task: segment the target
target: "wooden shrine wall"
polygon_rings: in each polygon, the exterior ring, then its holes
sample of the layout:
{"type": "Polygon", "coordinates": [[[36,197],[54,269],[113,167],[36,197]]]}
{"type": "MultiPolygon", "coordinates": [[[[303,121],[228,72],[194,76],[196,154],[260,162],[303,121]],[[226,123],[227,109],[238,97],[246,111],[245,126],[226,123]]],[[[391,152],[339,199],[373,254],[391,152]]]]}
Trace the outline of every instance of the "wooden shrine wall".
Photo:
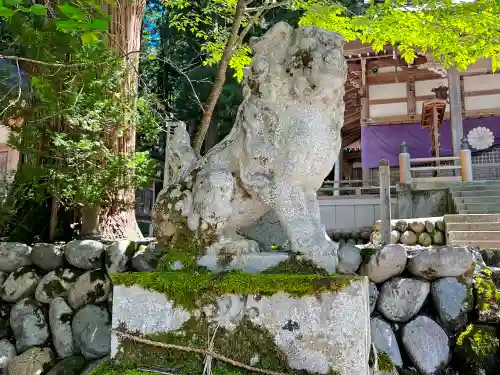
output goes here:
{"type": "MultiPolygon", "coordinates": [[[[431,90],[440,85],[448,86],[447,79],[425,69],[406,69],[398,68],[398,73],[393,66],[382,66],[388,62],[380,61],[373,61],[366,64],[366,77],[364,81],[366,83],[365,96],[362,101],[363,106],[361,124],[368,125],[407,123],[419,123],[422,110],[422,103],[435,97],[431,90]],[[383,65],[376,71],[372,70],[376,64],[383,65]]],[[[493,115],[500,115],[500,74],[481,73],[472,68],[461,74],[462,111],[465,118],[493,115]]],[[[449,118],[449,107],[448,105],[445,119],[449,118]]]]}

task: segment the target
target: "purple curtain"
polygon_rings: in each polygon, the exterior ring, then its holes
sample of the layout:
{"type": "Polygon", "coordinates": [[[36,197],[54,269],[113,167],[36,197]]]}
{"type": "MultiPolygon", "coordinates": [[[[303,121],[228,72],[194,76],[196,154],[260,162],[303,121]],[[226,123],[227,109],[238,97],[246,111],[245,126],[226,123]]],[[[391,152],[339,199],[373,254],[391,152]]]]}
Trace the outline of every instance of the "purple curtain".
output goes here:
{"type": "MultiPolygon", "coordinates": [[[[383,125],[361,126],[361,146],[362,168],[377,168],[379,160],[384,159],[389,159],[391,166],[397,167],[399,163],[398,158],[401,144],[404,140],[408,146],[408,150],[412,158],[416,158],[431,157],[430,144],[430,128],[421,128],[420,124],[397,124],[393,125],[383,125]]],[[[494,147],[500,146],[500,117],[494,116],[475,119],[467,119],[463,121],[465,137],[471,129],[480,126],[487,127],[493,132],[495,139],[494,147]]],[[[446,120],[440,129],[440,156],[452,156],[452,144],[450,122],[446,120]]]]}

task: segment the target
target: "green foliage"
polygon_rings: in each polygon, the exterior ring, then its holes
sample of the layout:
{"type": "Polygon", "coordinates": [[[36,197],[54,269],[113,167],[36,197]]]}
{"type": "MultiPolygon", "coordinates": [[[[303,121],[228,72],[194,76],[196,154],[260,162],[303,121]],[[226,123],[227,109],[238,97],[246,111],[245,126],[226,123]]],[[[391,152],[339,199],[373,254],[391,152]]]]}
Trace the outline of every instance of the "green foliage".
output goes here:
{"type": "Polygon", "coordinates": [[[42,20],[37,17],[17,13],[5,20],[3,37],[11,39],[0,47],[0,54],[10,54],[47,63],[19,64],[30,76],[30,89],[19,86],[19,95],[16,78],[13,90],[0,91],[0,113],[4,120],[10,118],[24,118],[22,126],[12,125],[9,143],[23,154],[23,162],[15,178],[30,187],[34,200],[43,201],[46,196],[57,196],[64,208],[72,208],[87,204],[99,204],[103,206],[120,205],[119,193],[122,189],[139,188],[149,183],[155,167],[147,152],[129,152],[117,150],[115,141],[118,137],[126,136],[133,128],[147,140],[156,139],[159,129],[152,105],[158,100],[150,93],[138,98],[132,93],[123,92],[123,83],[131,74],[123,58],[110,51],[101,37],[107,32],[109,19],[103,19],[100,2],[88,1],[78,4],[61,2],[50,3],[50,17],[42,20]]]}
{"type": "Polygon", "coordinates": [[[496,336],[496,330],[494,327],[484,326],[480,326],[471,324],[458,336],[456,343],[456,349],[459,354],[468,361],[480,364],[486,362],[490,362],[495,356],[499,347],[499,340],[496,336]]]}
{"type": "Polygon", "coordinates": [[[89,375],[150,375],[150,372],[144,372],[135,370],[133,365],[121,363],[119,364],[112,360],[107,360],[100,364],[93,370],[91,371],[89,375]]]}
{"type": "MultiPolygon", "coordinates": [[[[169,26],[181,32],[189,31],[202,41],[201,50],[204,55],[203,66],[214,66],[221,60],[226,43],[229,37],[235,14],[238,0],[207,0],[194,3],[184,0],[164,0],[169,19],[169,26]]],[[[237,41],[228,66],[234,70],[234,76],[239,83],[243,78],[243,68],[251,63],[251,50],[246,43],[246,28],[257,27],[262,24],[265,15],[275,8],[288,8],[297,11],[311,6],[324,4],[326,0],[314,0],[272,1],[268,0],[262,1],[246,1],[246,9],[237,41]]]]}
{"type": "Polygon", "coordinates": [[[310,5],[300,22],[301,26],[313,25],[342,34],[349,42],[358,38],[364,43],[370,43],[376,51],[382,51],[386,45],[396,46],[407,63],[413,62],[417,49],[425,53],[429,52],[446,67],[454,66],[461,70],[474,63],[479,59],[491,57],[495,70],[500,61],[500,32],[497,27],[500,21],[500,2],[493,0],[482,0],[456,3],[451,0],[422,0],[412,1],[412,8],[408,8],[406,0],[387,0],[382,3],[372,4],[363,15],[354,17],[335,4],[310,5]]]}
{"type": "Polygon", "coordinates": [[[392,361],[388,354],[382,351],[378,352],[378,363],[379,369],[380,371],[389,373],[393,371],[395,369],[395,365],[392,361]]]}
{"type": "Polygon", "coordinates": [[[488,315],[493,314],[499,316],[500,312],[499,305],[500,307],[500,291],[496,287],[496,286],[493,282],[488,276],[491,275],[491,271],[487,269],[487,272],[484,276],[478,275],[474,277],[474,286],[476,293],[476,309],[480,315],[488,315]]]}
{"type": "Polygon", "coordinates": [[[30,14],[36,16],[46,16],[47,12],[47,6],[39,4],[32,4],[31,2],[20,0],[0,0],[0,18],[8,19],[12,17],[17,13],[30,14]]]}
{"type": "MultiPolygon", "coordinates": [[[[100,38],[108,29],[110,18],[104,17],[100,2],[93,0],[87,0],[74,4],[67,2],[58,2],[55,7],[39,4],[34,4],[30,1],[24,0],[0,0],[0,17],[9,20],[18,13],[35,16],[47,16],[48,12],[55,19],[55,23],[59,31],[80,37],[83,44],[97,44],[100,38]]],[[[112,4],[112,1],[107,0],[103,3],[112,4]]]]}
{"type": "Polygon", "coordinates": [[[173,302],[189,310],[201,307],[212,301],[218,296],[226,294],[252,294],[271,295],[281,291],[298,296],[316,294],[328,291],[339,291],[348,286],[351,281],[357,278],[334,275],[300,275],[268,274],[248,274],[240,272],[231,272],[225,275],[218,276],[207,272],[195,274],[179,272],[157,272],[155,273],[140,273],[118,274],[112,275],[113,283],[117,285],[138,285],[167,295],[173,302]]]}

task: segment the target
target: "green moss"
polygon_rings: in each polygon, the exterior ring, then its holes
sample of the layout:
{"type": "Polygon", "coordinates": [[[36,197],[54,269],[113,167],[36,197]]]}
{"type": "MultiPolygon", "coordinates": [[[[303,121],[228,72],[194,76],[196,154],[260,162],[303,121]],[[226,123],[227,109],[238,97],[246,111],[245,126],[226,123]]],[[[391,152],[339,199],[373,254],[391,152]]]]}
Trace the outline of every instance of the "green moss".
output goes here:
{"type": "Polygon", "coordinates": [[[313,262],[309,260],[297,257],[298,256],[292,253],[288,260],[281,262],[275,266],[264,271],[263,274],[315,274],[326,275],[329,273],[324,269],[319,267],[313,262]]]}
{"type": "Polygon", "coordinates": [[[180,210],[176,209],[176,204],[192,187],[192,181],[195,181],[199,170],[195,168],[186,179],[178,183],[167,188],[158,198],[155,209],[156,215],[153,219],[156,225],[162,227],[167,220],[172,227],[172,233],[163,233],[157,231],[156,236],[159,243],[165,246],[165,253],[160,260],[157,267],[157,271],[171,271],[174,264],[179,261],[183,264],[183,269],[191,270],[196,268],[196,259],[200,256],[204,254],[204,249],[215,242],[216,238],[216,227],[208,225],[203,229],[201,229],[201,223],[198,230],[192,231],[188,228],[187,217],[183,216],[180,210]]]}
{"type": "Polygon", "coordinates": [[[136,366],[130,362],[119,363],[113,360],[109,360],[102,363],[98,366],[92,371],[91,371],[89,375],[151,375],[151,372],[146,372],[135,370],[136,366]]]}
{"type": "Polygon", "coordinates": [[[378,351],[378,366],[381,371],[386,372],[391,372],[395,369],[395,365],[392,361],[388,354],[382,351],[378,351]]]}
{"type": "Polygon", "coordinates": [[[467,361],[479,363],[489,362],[494,359],[499,347],[499,340],[496,336],[496,330],[494,327],[473,325],[471,323],[459,336],[456,343],[456,351],[467,361]]]}
{"type": "MultiPolygon", "coordinates": [[[[299,373],[289,367],[286,356],[277,346],[272,335],[266,330],[254,325],[247,319],[243,319],[234,330],[229,331],[219,326],[213,342],[213,350],[217,353],[244,364],[275,371],[282,372],[292,375],[299,373]]],[[[200,354],[179,350],[154,347],[123,339],[121,345],[117,359],[123,359],[135,363],[137,367],[150,368],[164,368],[175,369],[183,374],[202,374],[204,364],[204,356],[200,354]]],[[[187,347],[204,349],[208,348],[209,332],[213,333],[207,320],[202,318],[198,319],[192,318],[178,331],[152,334],[144,337],[153,341],[169,343],[187,347]]],[[[221,361],[213,361],[214,373],[224,375],[249,373],[244,370],[227,364],[221,361]]]]}
{"type": "Polygon", "coordinates": [[[226,294],[252,294],[271,295],[282,291],[294,296],[313,295],[329,291],[337,292],[348,286],[351,280],[360,279],[356,276],[349,277],[334,275],[320,275],[248,274],[241,272],[231,272],[224,275],[215,275],[208,273],[201,273],[195,274],[180,272],[161,273],[157,272],[154,273],[126,273],[111,275],[114,285],[138,285],[167,295],[174,303],[190,310],[195,309],[211,302],[218,296],[226,294]]]}
{"type": "MultiPolygon", "coordinates": [[[[173,243],[165,249],[164,253],[159,260],[156,270],[159,272],[172,272],[177,264],[182,265],[182,270],[187,271],[195,271],[202,268],[196,265],[196,260],[204,254],[201,245],[197,245],[193,240],[188,238],[190,234],[186,233],[183,235],[179,232],[174,245],[173,243]]],[[[186,230],[181,232],[188,232],[187,228],[186,230]]],[[[193,236],[192,232],[190,236],[193,236]]]]}
{"type": "Polygon", "coordinates": [[[496,287],[492,280],[488,278],[488,276],[483,277],[478,275],[474,279],[474,285],[476,293],[476,308],[481,321],[483,318],[489,320],[495,318],[500,318],[500,291],[496,287]]]}
{"type": "Polygon", "coordinates": [[[412,369],[407,369],[402,371],[401,375],[418,375],[420,374],[416,371],[418,370],[412,369]]]}

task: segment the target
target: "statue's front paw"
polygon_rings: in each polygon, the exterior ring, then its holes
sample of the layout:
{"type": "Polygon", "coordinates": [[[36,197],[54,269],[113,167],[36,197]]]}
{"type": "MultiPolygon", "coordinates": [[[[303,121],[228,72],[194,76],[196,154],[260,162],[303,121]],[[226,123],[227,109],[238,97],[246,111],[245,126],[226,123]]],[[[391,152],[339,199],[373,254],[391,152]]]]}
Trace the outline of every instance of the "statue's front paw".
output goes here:
{"type": "Polygon", "coordinates": [[[225,246],[225,251],[230,254],[236,254],[234,255],[249,253],[258,252],[260,251],[259,244],[255,241],[247,239],[237,239],[225,246]]]}
{"type": "Polygon", "coordinates": [[[317,241],[302,252],[304,257],[311,261],[319,267],[324,269],[329,273],[335,273],[337,268],[338,260],[337,252],[339,247],[339,244],[330,240],[325,240],[323,241],[317,241]]]}

